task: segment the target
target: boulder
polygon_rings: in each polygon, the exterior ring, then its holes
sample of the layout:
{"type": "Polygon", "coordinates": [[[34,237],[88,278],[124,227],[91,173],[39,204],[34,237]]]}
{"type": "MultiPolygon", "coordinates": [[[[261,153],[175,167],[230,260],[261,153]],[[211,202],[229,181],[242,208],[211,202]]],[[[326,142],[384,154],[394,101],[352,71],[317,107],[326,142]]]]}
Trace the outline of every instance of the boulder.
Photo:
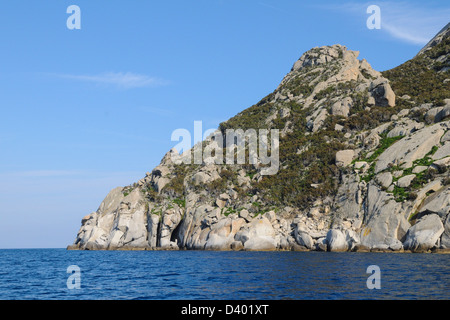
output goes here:
{"type": "Polygon", "coordinates": [[[442,136],[441,141],[443,143],[447,141],[450,141],[450,130],[447,130],[445,134],[442,136]]]}
{"type": "Polygon", "coordinates": [[[343,251],[347,251],[348,249],[348,245],[346,239],[344,235],[340,230],[334,229],[330,229],[327,234],[326,236],[327,246],[328,251],[335,252],[343,251]]]}
{"type": "Polygon", "coordinates": [[[234,220],[230,218],[225,217],[217,222],[217,223],[211,226],[211,230],[209,234],[204,248],[208,250],[227,250],[231,249],[231,245],[234,241],[235,236],[238,230],[245,224],[245,220],[241,218],[234,220]]]}
{"type": "Polygon", "coordinates": [[[167,184],[170,183],[171,180],[168,178],[160,177],[159,179],[158,177],[156,184],[155,182],[156,190],[159,194],[167,184]]]}
{"type": "Polygon", "coordinates": [[[226,206],[227,202],[226,200],[221,200],[223,199],[217,198],[215,204],[220,208],[224,208],[226,206]]]}
{"type": "Polygon", "coordinates": [[[247,220],[250,220],[251,216],[250,218],[250,214],[248,210],[244,209],[242,209],[239,213],[239,217],[243,218],[247,220]]]}
{"type": "Polygon", "coordinates": [[[443,221],[450,212],[450,187],[446,187],[432,194],[423,201],[422,205],[418,214],[419,219],[422,216],[432,213],[437,214],[443,221]]]}
{"type": "Polygon", "coordinates": [[[277,242],[275,238],[276,233],[271,223],[265,216],[260,216],[254,219],[248,224],[243,228],[236,233],[234,240],[241,241],[244,245],[244,250],[275,250],[277,247],[277,242]]]}
{"type": "Polygon", "coordinates": [[[295,238],[298,244],[305,247],[309,249],[312,249],[314,246],[314,241],[310,235],[306,232],[301,230],[299,230],[298,225],[295,229],[295,238]]]}
{"type": "Polygon", "coordinates": [[[436,160],[444,158],[450,156],[450,141],[446,141],[443,146],[440,146],[437,151],[433,154],[432,159],[436,160]]]}
{"type": "Polygon", "coordinates": [[[423,204],[423,200],[427,198],[429,194],[433,192],[437,192],[442,188],[442,184],[441,179],[437,179],[428,183],[424,186],[418,191],[417,192],[417,196],[413,203],[413,205],[411,208],[410,213],[414,212],[423,204]]]}
{"type": "Polygon", "coordinates": [[[433,168],[440,170],[444,170],[448,167],[450,166],[450,157],[447,157],[442,159],[434,161],[432,165],[433,168]]]}
{"type": "Polygon", "coordinates": [[[255,236],[246,241],[244,245],[244,250],[253,251],[271,251],[276,250],[277,246],[276,242],[272,237],[262,236],[255,236]]]}
{"type": "Polygon", "coordinates": [[[401,178],[397,181],[397,186],[403,188],[409,187],[409,186],[416,176],[415,174],[409,174],[411,175],[407,175],[401,178]]]}
{"type": "Polygon", "coordinates": [[[365,146],[369,148],[370,149],[376,148],[379,145],[381,138],[379,134],[379,133],[374,130],[372,132],[365,137],[363,142],[365,146]]]}
{"type": "Polygon", "coordinates": [[[348,117],[351,108],[353,104],[353,100],[349,97],[347,97],[343,99],[334,103],[331,108],[331,114],[334,115],[339,116],[348,117]]]}
{"type": "Polygon", "coordinates": [[[442,222],[440,218],[437,214],[430,214],[423,217],[416,222],[416,224],[409,229],[406,235],[406,239],[403,245],[406,250],[417,251],[426,251],[430,249],[436,245],[436,243],[444,231],[444,227],[442,222]]]}
{"type": "Polygon", "coordinates": [[[388,248],[391,250],[395,251],[399,251],[403,249],[403,245],[401,241],[397,239],[393,238],[387,238],[388,248]]]}
{"type": "Polygon", "coordinates": [[[365,161],[356,161],[354,165],[354,168],[358,170],[363,170],[361,171],[365,172],[369,166],[367,162],[365,161]]]}
{"type": "Polygon", "coordinates": [[[380,186],[386,189],[390,186],[393,180],[392,174],[389,172],[381,172],[383,173],[379,173],[375,178],[376,182],[380,184],[380,186]]]}
{"type": "Polygon", "coordinates": [[[428,169],[428,166],[417,166],[413,168],[412,173],[416,174],[419,173],[420,173],[428,169]]]}
{"type": "Polygon", "coordinates": [[[431,123],[435,122],[436,123],[446,119],[446,118],[450,116],[450,104],[448,103],[450,100],[448,99],[444,99],[448,102],[445,106],[432,108],[426,112],[425,116],[425,120],[427,123],[431,123]]]}
{"type": "Polygon", "coordinates": [[[350,229],[346,229],[345,231],[344,229],[344,234],[347,244],[347,246],[348,250],[352,251],[355,246],[360,243],[360,239],[358,234],[354,231],[350,229]]]}
{"type": "Polygon", "coordinates": [[[389,84],[388,80],[382,77],[380,77],[373,81],[370,85],[369,90],[372,96],[375,100],[375,104],[379,106],[384,106],[395,107],[395,94],[389,84]]]}
{"type": "Polygon", "coordinates": [[[340,167],[344,167],[349,165],[352,162],[355,155],[355,154],[354,150],[350,149],[346,150],[342,150],[337,152],[335,158],[336,165],[340,167]]]}
{"type": "Polygon", "coordinates": [[[418,130],[423,128],[425,124],[414,121],[414,120],[407,119],[400,122],[396,123],[395,127],[391,130],[388,132],[387,137],[391,138],[394,137],[401,136],[405,136],[418,130]]]}
{"type": "Polygon", "coordinates": [[[202,167],[201,171],[196,172],[191,178],[194,185],[198,185],[205,184],[209,183],[215,180],[220,178],[220,176],[217,171],[217,166],[213,164],[210,164],[203,167],[202,167]]]}
{"type": "Polygon", "coordinates": [[[436,108],[431,108],[431,109],[427,111],[424,117],[425,121],[429,124],[438,122],[442,120],[440,113],[442,111],[443,107],[434,107],[436,108]]]}
{"type": "Polygon", "coordinates": [[[316,241],[315,250],[320,251],[327,251],[327,241],[326,237],[321,237],[323,238],[320,238],[316,241]]]}
{"type": "Polygon", "coordinates": [[[211,231],[204,247],[205,250],[230,250],[231,248],[231,243],[233,242],[233,238],[231,237],[224,237],[214,233],[211,231]]]}

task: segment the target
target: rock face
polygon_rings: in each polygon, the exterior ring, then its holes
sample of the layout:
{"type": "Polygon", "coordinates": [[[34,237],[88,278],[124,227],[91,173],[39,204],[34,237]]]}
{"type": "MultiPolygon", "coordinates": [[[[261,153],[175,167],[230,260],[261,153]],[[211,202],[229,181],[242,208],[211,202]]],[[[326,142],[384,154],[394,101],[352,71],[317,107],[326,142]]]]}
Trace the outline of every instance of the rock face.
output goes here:
{"type": "Polygon", "coordinates": [[[417,251],[425,251],[435,246],[438,240],[444,231],[444,227],[439,216],[434,214],[430,214],[423,217],[412,227],[408,231],[404,245],[405,248],[410,250],[417,251]]]}
{"type": "MultiPolygon", "coordinates": [[[[340,45],[312,48],[302,55],[274,92],[223,124],[215,134],[227,135],[226,128],[279,128],[282,139],[269,149],[280,152],[278,179],[270,179],[263,171],[267,164],[260,159],[250,164],[222,164],[217,160],[219,153],[239,148],[239,141],[221,142],[214,134],[181,155],[173,148],[163,157],[160,164],[139,181],[129,186],[116,188],[109,193],[96,211],[82,218],[81,227],[70,249],[102,250],[127,249],[260,250],[366,251],[371,250],[397,251],[401,250],[426,251],[435,248],[450,248],[450,96],[435,102],[433,96],[424,103],[414,92],[402,92],[396,102],[395,86],[365,60],[358,60],[358,53],[340,45]],[[207,155],[194,165],[184,162],[190,155],[195,157],[200,147],[207,155]]],[[[440,45],[448,36],[448,25],[418,56],[429,54],[439,60],[435,72],[446,73],[441,67],[448,57],[448,48],[440,45]]],[[[260,143],[258,149],[263,149],[271,143],[260,143]]]]}
{"type": "Polygon", "coordinates": [[[313,249],[314,245],[314,241],[312,237],[306,232],[301,229],[297,228],[295,230],[295,238],[297,242],[300,246],[306,247],[308,249],[313,249]]]}
{"type": "Polygon", "coordinates": [[[352,99],[349,97],[347,97],[342,100],[334,103],[331,108],[331,114],[339,116],[348,117],[349,114],[353,103],[352,99]]]}
{"type": "Polygon", "coordinates": [[[403,168],[408,168],[412,167],[414,161],[424,158],[432,149],[434,147],[440,145],[440,140],[447,129],[448,125],[448,121],[447,123],[440,123],[418,130],[402,139],[390,147],[384,152],[380,156],[377,161],[375,167],[375,172],[377,173],[387,169],[389,165],[399,165],[403,168]]]}
{"type": "Polygon", "coordinates": [[[336,154],[336,165],[342,167],[349,165],[352,161],[354,157],[354,150],[341,150],[343,151],[338,151],[336,154]]]}
{"type": "Polygon", "coordinates": [[[379,78],[372,82],[370,86],[370,91],[375,105],[384,106],[395,107],[395,95],[389,84],[388,79],[379,78]]]}
{"type": "Polygon", "coordinates": [[[445,220],[444,228],[444,232],[441,239],[441,244],[442,248],[446,249],[450,249],[450,215],[447,215],[447,217],[445,220]]]}
{"type": "Polygon", "coordinates": [[[343,251],[347,251],[348,249],[347,243],[344,235],[340,230],[332,229],[330,230],[329,230],[326,237],[326,241],[328,246],[328,251],[336,252],[343,251]]]}
{"type": "Polygon", "coordinates": [[[367,189],[367,196],[365,202],[365,215],[364,226],[361,230],[361,244],[369,248],[386,249],[390,248],[403,238],[410,226],[405,213],[402,207],[401,203],[396,202],[392,196],[388,193],[379,189],[375,184],[370,184],[367,189]]]}

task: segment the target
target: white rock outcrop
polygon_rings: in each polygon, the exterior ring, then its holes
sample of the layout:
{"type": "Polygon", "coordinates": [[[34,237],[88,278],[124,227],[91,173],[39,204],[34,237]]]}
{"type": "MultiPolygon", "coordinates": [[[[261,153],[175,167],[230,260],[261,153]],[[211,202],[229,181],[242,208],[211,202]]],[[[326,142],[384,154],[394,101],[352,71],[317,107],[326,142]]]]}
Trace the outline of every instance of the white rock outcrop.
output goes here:
{"type": "Polygon", "coordinates": [[[334,229],[330,229],[332,230],[329,230],[326,236],[326,240],[328,248],[328,251],[335,252],[343,251],[347,251],[348,249],[348,244],[344,235],[340,230],[334,229]]]}
{"type": "Polygon", "coordinates": [[[439,238],[444,231],[444,227],[441,220],[439,216],[435,214],[431,214],[423,217],[413,226],[408,230],[404,244],[405,249],[416,251],[425,251],[430,249],[435,246],[439,238]]]}
{"type": "Polygon", "coordinates": [[[445,130],[448,123],[439,123],[419,130],[407,136],[396,142],[378,157],[375,167],[375,172],[378,173],[388,168],[388,165],[399,165],[403,168],[409,168],[413,166],[413,161],[424,158],[431,150],[435,146],[440,145],[440,140],[446,130],[445,130]]]}

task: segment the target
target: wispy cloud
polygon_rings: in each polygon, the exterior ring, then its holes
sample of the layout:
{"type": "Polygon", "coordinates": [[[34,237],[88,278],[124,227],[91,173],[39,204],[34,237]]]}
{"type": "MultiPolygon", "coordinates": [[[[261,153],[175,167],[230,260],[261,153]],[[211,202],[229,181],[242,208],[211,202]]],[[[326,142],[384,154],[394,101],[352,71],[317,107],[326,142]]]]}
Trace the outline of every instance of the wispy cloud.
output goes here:
{"type": "Polygon", "coordinates": [[[169,84],[169,82],[165,80],[155,77],[139,74],[128,72],[110,72],[94,75],[84,75],[62,74],[56,74],[57,77],[67,79],[86,82],[90,82],[99,84],[116,86],[120,88],[127,89],[133,88],[148,87],[154,87],[163,86],[169,84]]]}
{"type": "Polygon", "coordinates": [[[425,45],[441,28],[447,24],[450,16],[450,8],[435,8],[404,2],[380,2],[381,14],[381,29],[385,31],[393,37],[412,44],[421,45],[425,45]]]}
{"type": "Polygon", "coordinates": [[[424,45],[444,26],[449,22],[450,11],[450,7],[445,8],[426,5],[429,2],[424,2],[424,5],[417,3],[410,3],[403,1],[375,1],[373,2],[349,2],[333,5],[320,5],[324,9],[330,9],[336,11],[341,11],[362,17],[370,17],[366,12],[368,6],[374,4],[379,6],[381,10],[381,32],[385,32],[392,37],[411,44],[420,45],[424,45]]]}
{"type": "Polygon", "coordinates": [[[384,22],[382,25],[384,30],[386,31],[392,36],[401,40],[414,44],[420,45],[424,45],[433,37],[424,34],[420,34],[412,32],[411,33],[411,29],[405,29],[400,26],[392,25],[390,23],[384,22]]]}

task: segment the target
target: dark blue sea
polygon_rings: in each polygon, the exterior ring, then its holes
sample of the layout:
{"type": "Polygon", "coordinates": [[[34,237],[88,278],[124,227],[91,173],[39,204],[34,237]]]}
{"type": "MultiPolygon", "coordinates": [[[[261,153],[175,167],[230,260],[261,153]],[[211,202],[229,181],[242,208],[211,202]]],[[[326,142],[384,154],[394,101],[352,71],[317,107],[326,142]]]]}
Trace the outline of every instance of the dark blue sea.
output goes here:
{"type": "Polygon", "coordinates": [[[68,251],[64,249],[0,249],[0,300],[30,299],[109,300],[151,299],[165,300],[198,299],[229,300],[334,299],[450,299],[450,255],[441,254],[290,252],[225,252],[203,251],[68,251]],[[367,282],[371,274],[367,269],[371,264],[379,267],[379,289],[368,289],[367,282]],[[68,266],[78,266],[79,273],[68,273],[68,266]],[[79,288],[67,288],[79,283],[79,288]]]}

